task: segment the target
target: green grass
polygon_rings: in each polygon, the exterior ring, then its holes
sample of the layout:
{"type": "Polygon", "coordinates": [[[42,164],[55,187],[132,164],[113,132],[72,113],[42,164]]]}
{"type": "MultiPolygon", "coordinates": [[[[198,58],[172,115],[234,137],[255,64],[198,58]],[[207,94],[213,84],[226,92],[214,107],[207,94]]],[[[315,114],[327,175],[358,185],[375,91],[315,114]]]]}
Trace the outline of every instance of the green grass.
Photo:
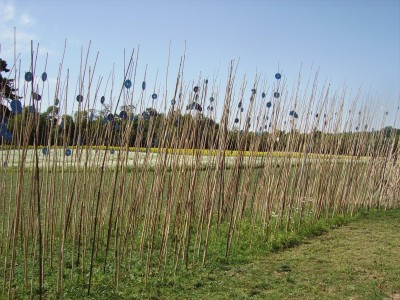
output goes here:
{"type": "MultiPolygon", "coordinates": [[[[400,237],[399,233],[400,225],[400,209],[384,212],[371,212],[362,216],[353,222],[324,234],[322,230],[316,230],[309,233],[315,236],[304,240],[296,247],[276,252],[262,254],[258,252],[249,253],[250,261],[236,260],[238,254],[232,253],[232,258],[227,262],[216,262],[204,269],[193,270],[179,275],[174,278],[154,278],[143,291],[143,298],[188,299],[242,299],[246,298],[263,299],[386,299],[400,296],[400,237]]],[[[135,294],[135,287],[120,294],[129,298],[135,294]]],[[[340,225],[340,220],[338,224],[331,223],[331,226],[340,225]]],[[[323,228],[328,231],[328,223],[323,228]]]]}
{"type": "MultiPolygon", "coordinates": [[[[44,295],[48,299],[62,298],[67,299],[234,299],[254,298],[261,299],[385,299],[400,292],[400,250],[400,209],[385,211],[378,211],[358,213],[352,217],[337,216],[329,220],[321,220],[303,227],[303,231],[276,234],[267,244],[255,230],[251,236],[249,226],[242,224],[239,240],[235,240],[229,258],[222,256],[225,240],[221,238],[210,244],[209,257],[205,268],[200,266],[200,262],[193,259],[186,270],[183,263],[174,276],[171,270],[151,274],[146,283],[139,262],[130,271],[121,273],[119,290],[115,289],[112,270],[103,273],[102,268],[96,268],[93,277],[92,295],[87,296],[87,273],[82,278],[80,266],[77,266],[71,281],[70,260],[66,259],[65,285],[63,295],[56,295],[56,270],[46,269],[44,295]]],[[[23,273],[17,273],[13,293],[14,299],[26,299],[30,293],[24,289],[23,273]]],[[[2,297],[6,298],[5,290],[0,289],[2,297]]],[[[38,291],[33,291],[36,298],[38,291]]],[[[67,248],[66,256],[70,255],[67,248]]]]}
{"type": "MultiPolygon", "coordinates": [[[[57,295],[57,261],[60,242],[57,226],[54,242],[54,266],[50,267],[49,249],[47,245],[44,266],[44,278],[43,297],[49,299],[61,298],[68,299],[134,299],[151,298],[158,299],[193,298],[242,298],[251,297],[263,299],[269,296],[277,299],[286,298],[302,298],[309,299],[310,292],[320,292],[319,284],[311,282],[309,286],[294,286],[301,281],[297,277],[309,275],[310,269],[303,270],[287,260],[280,260],[271,253],[290,248],[296,249],[311,237],[323,235],[330,230],[360,218],[376,218],[379,213],[344,215],[336,214],[327,219],[325,213],[316,221],[311,205],[307,201],[300,228],[297,213],[293,212],[289,230],[285,231],[285,220],[279,230],[275,231],[277,218],[272,218],[268,237],[259,218],[260,212],[253,216],[248,208],[235,231],[229,257],[225,258],[226,240],[230,220],[226,219],[220,224],[218,234],[214,222],[212,227],[205,269],[201,266],[204,243],[200,247],[199,256],[194,246],[197,220],[191,224],[192,237],[189,245],[187,266],[181,254],[177,272],[174,274],[174,235],[168,241],[168,259],[161,271],[157,271],[157,267],[161,233],[157,225],[149,277],[145,281],[147,246],[144,242],[144,256],[142,261],[139,256],[140,233],[144,226],[140,223],[134,236],[131,240],[134,245],[131,259],[126,254],[119,273],[119,289],[115,287],[114,231],[112,232],[106,268],[106,272],[103,272],[107,223],[99,231],[100,238],[98,252],[95,257],[92,282],[91,295],[87,296],[91,242],[89,233],[85,246],[78,247],[78,242],[72,240],[71,228],[66,237],[63,277],[64,286],[62,295],[57,295]],[[85,268],[82,272],[82,249],[86,249],[85,268]],[[81,260],[77,265],[78,249],[81,260]],[[75,244],[75,254],[72,248],[75,244]]],[[[30,255],[39,248],[29,243],[28,280],[24,279],[24,250],[18,234],[16,265],[11,297],[15,299],[25,299],[30,297],[31,278],[33,278],[33,297],[38,299],[38,259],[30,255]]],[[[85,198],[88,210],[93,203],[96,185],[88,185],[99,173],[91,173],[85,181],[77,180],[76,188],[71,188],[74,177],[83,178],[83,170],[69,170],[63,172],[41,172],[44,183],[51,179],[60,186],[64,184],[65,189],[81,191],[90,187],[85,198]]],[[[5,196],[7,209],[2,213],[5,218],[13,215],[17,170],[7,170],[3,178],[8,192],[5,196]]],[[[26,213],[29,209],[33,173],[27,170],[24,174],[23,191],[23,205],[26,213]]],[[[132,169],[127,172],[127,183],[133,175],[138,180],[143,178],[146,191],[150,191],[155,171],[144,172],[132,169]]],[[[113,183],[114,171],[107,170],[104,175],[103,198],[105,199],[111,195],[107,187],[113,183]]],[[[261,176],[262,168],[251,171],[250,180],[246,183],[249,190],[257,189],[256,179],[261,176]]],[[[195,187],[196,197],[200,200],[206,172],[201,169],[195,187]]],[[[61,195],[62,190],[56,189],[53,197],[48,196],[44,199],[53,199],[60,210],[66,195],[61,195]]],[[[323,262],[331,255],[329,251],[335,249],[336,244],[328,245],[326,253],[320,252],[315,260],[323,262]]],[[[350,266],[337,275],[346,274],[347,281],[356,273],[350,266]]],[[[8,280],[5,286],[0,285],[0,297],[7,298],[8,280]]],[[[291,165],[288,179],[294,179],[299,169],[291,165]]],[[[287,194],[292,194],[297,186],[291,181],[287,190],[287,194]]],[[[233,170],[225,170],[225,178],[229,180],[233,170]]],[[[42,187],[42,195],[46,195],[51,185],[42,187]]],[[[279,168],[275,168],[273,172],[275,176],[273,180],[278,180],[279,168]]],[[[243,176],[240,181],[240,188],[244,189],[245,180],[243,176]]],[[[376,295],[388,295],[393,292],[388,290],[376,295]]],[[[323,284],[331,286],[331,281],[327,279],[323,284]]],[[[76,231],[79,225],[77,219],[74,226],[76,231]]],[[[10,264],[10,253],[8,253],[8,269],[10,264]]],[[[159,196],[165,201],[165,193],[159,196]]],[[[317,169],[310,169],[312,175],[317,169]]],[[[359,175],[357,180],[362,180],[363,176],[359,175]]],[[[44,222],[46,214],[41,214],[44,222]]],[[[316,268],[325,265],[321,262],[316,268]]],[[[192,173],[188,172],[185,176],[189,177],[192,173]]],[[[352,296],[342,295],[345,299],[352,296]]],[[[168,171],[167,178],[172,174],[168,171]]],[[[276,201],[275,208],[280,204],[276,201]]],[[[121,175],[120,171],[117,183],[121,175]]]]}

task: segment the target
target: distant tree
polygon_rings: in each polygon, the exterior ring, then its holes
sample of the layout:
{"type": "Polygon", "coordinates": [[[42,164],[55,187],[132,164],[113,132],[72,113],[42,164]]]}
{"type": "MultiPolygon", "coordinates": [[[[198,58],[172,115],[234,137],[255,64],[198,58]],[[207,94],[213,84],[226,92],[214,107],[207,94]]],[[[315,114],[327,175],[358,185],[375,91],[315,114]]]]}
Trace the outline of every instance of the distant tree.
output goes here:
{"type": "Polygon", "coordinates": [[[74,121],[76,124],[83,123],[83,124],[86,123],[89,117],[90,113],[88,111],[84,110],[79,112],[77,110],[74,114],[74,121]]]}
{"type": "Polygon", "coordinates": [[[59,112],[59,108],[56,106],[49,106],[47,110],[43,113],[42,114],[44,118],[49,120],[47,121],[51,121],[52,117],[55,121],[56,124],[57,120],[57,117],[59,112]]]}
{"type": "Polygon", "coordinates": [[[69,115],[66,114],[59,117],[59,125],[58,123],[59,133],[58,137],[59,139],[58,143],[59,145],[68,144],[72,144],[75,130],[75,125],[73,117],[69,115]]]}
{"type": "Polygon", "coordinates": [[[18,91],[14,88],[13,83],[13,79],[9,79],[5,77],[3,77],[2,72],[7,73],[11,70],[7,68],[7,64],[6,61],[5,61],[0,58],[0,116],[4,116],[9,117],[13,114],[12,113],[4,103],[3,99],[8,99],[13,100],[22,99],[14,92],[18,91]]]}
{"type": "MultiPolygon", "coordinates": [[[[3,117],[9,118],[12,114],[12,113],[8,108],[8,107],[2,104],[0,104],[0,123],[2,123],[3,117]]],[[[0,97],[1,99],[1,94],[0,97]]]]}
{"type": "Polygon", "coordinates": [[[386,126],[386,127],[382,129],[384,133],[384,136],[387,138],[395,136],[397,133],[397,129],[392,127],[393,126],[386,126]]]}
{"type": "Polygon", "coordinates": [[[13,86],[13,79],[9,79],[2,76],[1,72],[3,72],[7,73],[11,70],[7,68],[7,62],[3,60],[0,57],[0,95],[5,98],[13,100],[19,99],[23,98],[16,95],[17,88],[16,90],[13,86]]]}
{"type": "Polygon", "coordinates": [[[156,117],[158,114],[157,110],[151,107],[147,108],[146,108],[145,112],[149,115],[148,116],[152,117],[156,117]]]}
{"type": "Polygon", "coordinates": [[[136,107],[133,105],[121,105],[120,107],[120,111],[125,111],[129,114],[128,115],[134,114],[133,113],[136,107]]]}
{"type": "Polygon", "coordinates": [[[103,104],[103,108],[97,112],[97,114],[100,119],[104,119],[110,112],[111,114],[111,105],[109,104],[103,104]]]}

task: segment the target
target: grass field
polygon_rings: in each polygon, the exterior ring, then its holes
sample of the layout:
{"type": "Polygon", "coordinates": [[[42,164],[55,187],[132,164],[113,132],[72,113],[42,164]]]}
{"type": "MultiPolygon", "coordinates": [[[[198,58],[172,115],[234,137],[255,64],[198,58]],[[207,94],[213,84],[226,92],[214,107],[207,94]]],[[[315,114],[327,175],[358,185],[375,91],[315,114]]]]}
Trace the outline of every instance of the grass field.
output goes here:
{"type": "Polygon", "coordinates": [[[242,299],[246,298],[259,299],[400,299],[400,234],[400,210],[372,213],[362,218],[320,236],[304,240],[301,245],[275,253],[254,256],[251,262],[222,264],[215,267],[211,270],[204,270],[196,272],[186,280],[184,275],[175,282],[177,286],[157,288],[152,286],[148,295],[154,294],[163,298],[210,299],[242,299]]]}
{"type": "MultiPolygon", "coordinates": [[[[236,164],[240,157],[228,157],[233,161],[220,170],[217,163],[207,163],[212,157],[147,153],[116,152],[112,154],[103,150],[94,150],[85,157],[83,148],[81,153],[66,157],[56,151],[40,158],[39,184],[42,210],[40,215],[43,271],[42,296],[46,298],[62,297],[74,299],[86,297],[89,277],[94,298],[127,297],[173,297],[183,293],[186,278],[193,278],[199,292],[210,293],[216,290],[205,291],[200,287],[213,286],[212,281],[228,280],[236,270],[222,276],[218,271],[232,264],[246,265],[259,260],[266,253],[298,244],[304,237],[322,232],[331,226],[341,225],[358,216],[362,209],[398,207],[397,190],[394,179],[384,186],[368,175],[382,169],[381,160],[325,158],[293,158],[289,155],[276,158],[243,158],[241,165],[236,164]],[[216,273],[210,277],[211,282],[201,280],[210,271],[216,273]],[[102,156],[110,168],[101,169],[102,156]],[[207,222],[208,212],[212,212],[211,221],[207,222]],[[215,211],[211,205],[211,198],[215,203],[215,211]],[[217,179],[223,177],[224,185],[217,179]]],[[[14,160],[21,163],[0,169],[2,189],[0,212],[2,216],[0,253],[3,263],[2,295],[17,299],[34,298],[39,294],[37,280],[39,276],[38,257],[38,227],[34,163],[33,153],[30,149],[24,161],[22,151],[13,153],[14,160]]],[[[394,164],[386,168],[387,178],[396,178],[398,169],[394,164]]],[[[230,296],[236,298],[246,296],[246,289],[230,296]]],[[[330,255],[321,254],[322,260],[330,255]]]]}
{"type": "MultiPolygon", "coordinates": [[[[87,297],[87,285],[80,275],[80,268],[76,267],[74,278],[65,285],[63,299],[247,299],[399,299],[400,291],[400,250],[400,209],[386,211],[373,211],[356,214],[352,217],[339,217],[326,221],[321,221],[311,226],[307,230],[294,235],[281,236],[267,246],[244,235],[241,245],[233,248],[229,260],[216,255],[220,249],[214,247],[209,251],[213,254],[204,268],[192,263],[188,269],[180,269],[175,275],[168,272],[155,274],[145,281],[139,268],[125,275],[117,291],[111,272],[95,272],[93,279],[93,293],[87,297]]],[[[56,272],[46,272],[45,299],[57,298],[55,287],[57,279],[56,272]]],[[[14,299],[23,299],[30,296],[25,292],[21,292],[23,278],[18,275],[13,294],[14,299]]]]}
{"type": "MultiPolygon", "coordinates": [[[[145,148],[122,150],[118,147],[112,147],[106,152],[105,147],[98,147],[82,148],[70,147],[72,154],[69,158],[64,156],[65,149],[58,147],[49,148],[41,146],[39,150],[40,154],[39,159],[39,167],[42,168],[47,166],[52,167],[53,164],[57,164],[59,170],[62,166],[70,168],[77,166],[81,168],[86,164],[92,167],[101,167],[101,158],[107,153],[106,167],[113,169],[117,165],[117,161],[121,159],[118,155],[118,152],[126,153],[126,166],[136,166],[146,165],[146,167],[154,168],[157,162],[158,158],[166,152],[169,157],[177,156],[179,165],[190,164],[196,159],[196,152],[201,156],[200,166],[204,168],[208,166],[215,167],[216,163],[215,158],[218,152],[204,149],[202,151],[194,151],[190,149],[163,149],[151,148],[147,152],[145,148]],[[47,155],[42,155],[42,149],[46,148],[47,155]],[[78,161],[76,166],[77,156],[78,161]]],[[[267,163],[275,165],[282,163],[285,160],[290,160],[290,164],[301,164],[304,159],[303,153],[265,152],[258,152],[252,153],[248,151],[244,151],[241,155],[243,156],[242,166],[250,165],[250,163],[256,167],[263,167],[267,163]]],[[[6,163],[7,168],[17,168],[19,164],[19,159],[25,152],[21,149],[0,149],[0,160],[6,163]]],[[[340,155],[320,155],[311,153],[307,155],[307,162],[326,161],[348,162],[354,159],[350,156],[340,155]]],[[[35,162],[34,157],[35,153],[31,146],[26,151],[26,159],[23,166],[27,170],[32,170],[35,162]]],[[[225,151],[225,164],[226,168],[233,168],[238,151],[225,151]]],[[[371,157],[359,157],[356,162],[359,163],[367,163],[371,161],[371,157]]],[[[167,162],[169,168],[171,168],[171,158],[167,162]]]]}

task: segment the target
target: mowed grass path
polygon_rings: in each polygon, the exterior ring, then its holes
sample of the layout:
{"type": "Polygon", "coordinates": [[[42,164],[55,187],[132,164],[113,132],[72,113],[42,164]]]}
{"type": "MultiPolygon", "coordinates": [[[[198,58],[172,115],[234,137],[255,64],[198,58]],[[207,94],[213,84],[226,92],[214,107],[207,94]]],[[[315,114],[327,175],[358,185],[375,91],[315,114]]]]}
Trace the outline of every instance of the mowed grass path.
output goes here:
{"type": "Polygon", "coordinates": [[[191,276],[183,276],[174,280],[172,286],[163,286],[159,288],[150,285],[145,297],[169,299],[345,299],[400,299],[400,209],[384,212],[377,212],[320,236],[309,239],[298,246],[275,253],[271,253],[263,257],[259,257],[251,263],[245,264],[228,264],[217,269],[197,272],[191,276]]]}

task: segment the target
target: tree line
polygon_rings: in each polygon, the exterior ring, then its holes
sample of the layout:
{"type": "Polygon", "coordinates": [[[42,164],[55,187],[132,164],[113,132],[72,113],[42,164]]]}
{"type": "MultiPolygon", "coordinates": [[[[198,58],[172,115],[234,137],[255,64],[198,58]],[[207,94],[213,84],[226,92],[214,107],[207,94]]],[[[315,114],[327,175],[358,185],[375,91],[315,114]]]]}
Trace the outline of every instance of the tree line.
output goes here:
{"type": "Polygon", "coordinates": [[[39,143],[43,145],[64,145],[75,146],[79,145],[102,146],[106,145],[115,146],[144,147],[175,147],[179,145],[187,148],[218,149],[218,140],[223,131],[227,140],[227,150],[260,151],[264,152],[273,151],[299,152],[329,154],[362,155],[374,156],[389,151],[396,153],[399,142],[400,130],[389,126],[375,132],[371,131],[342,132],[332,133],[315,130],[306,133],[302,133],[296,130],[285,131],[277,129],[256,132],[249,130],[251,124],[246,124],[243,130],[233,127],[221,130],[221,125],[205,115],[199,105],[186,106],[186,112],[171,109],[166,113],[161,113],[150,107],[139,113],[134,113],[134,107],[130,105],[120,106],[120,113],[112,114],[106,106],[104,110],[97,112],[93,110],[84,110],[75,112],[73,116],[66,114],[60,116],[58,104],[48,107],[46,111],[40,113],[36,111],[34,106],[22,107],[13,80],[2,76],[2,72],[6,73],[10,71],[5,61],[0,59],[0,96],[2,100],[0,108],[0,124],[2,128],[2,145],[9,144],[20,144],[33,145],[35,132],[38,131],[39,143]],[[174,138],[187,139],[188,143],[177,143],[173,144],[168,141],[174,138]]]}

